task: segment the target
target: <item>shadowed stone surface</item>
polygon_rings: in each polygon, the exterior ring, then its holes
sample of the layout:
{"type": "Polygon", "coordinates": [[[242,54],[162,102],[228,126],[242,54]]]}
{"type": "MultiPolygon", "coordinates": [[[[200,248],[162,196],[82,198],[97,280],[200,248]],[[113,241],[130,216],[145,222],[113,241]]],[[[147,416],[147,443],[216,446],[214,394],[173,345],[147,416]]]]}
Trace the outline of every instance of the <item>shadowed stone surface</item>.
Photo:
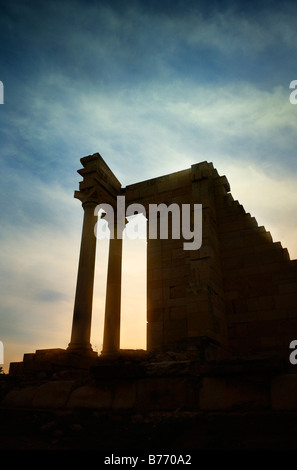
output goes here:
{"type": "Polygon", "coordinates": [[[297,383],[295,367],[289,363],[290,346],[297,330],[297,261],[289,259],[288,252],[232,197],[227,177],[219,175],[211,163],[202,162],[182,171],[123,187],[98,153],[81,159],[83,169],[78,172],[84,178],[74,196],[82,202],[84,218],[71,339],[67,349],[38,350],[34,353],[25,354],[22,363],[11,363],[9,376],[0,376],[0,429],[3,439],[0,444],[3,449],[157,449],[296,449],[295,434],[297,427],[297,383]],[[184,250],[182,239],[156,239],[147,239],[147,351],[127,351],[119,349],[121,268],[121,245],[110,243],[108,284],[106,299],[104,346],[101,356],[92,351],[90,343],[95,252],[94,207],[103,202],[115,207],[118,195],[125,195],[126,206],[133,203],[142,204],[147,213],[151,204],[202,204],[202,247],[197,250],[184,250]]]}
{"type": "MultiPolygon", "coordinates": [[[[180,209],[185,205],[190,205],[192,220],[194,204],[202,204],[202,244],[199,249],[185,250],[183,237],[173,238],[170,223],[167,240],[147,238],[147,346],[149,351],[191,350],[203,349],[203,342],[206,338],[218,357],[263,354],[288,356],[288,345],[297,326],[297,260],[290,260],[287,250],[278,242],[273,241],[271,234],[248,213],[239,202],[233,199],[226,176],[220,176],[212,163],[202,162],[193,165],[188,169],[123,187],[98,153],[81,159],[83,169],[78,172],[84,178],[75,194],[83,205],[109,203],[117,212],[117,196],[125,196],[126,209],[130,204],[141,204],[148,218],[152,204],[177,205],[180,209]]],[[[115,243],[110,243],[109,272],[113,274],[107,282],[104,342],[103,353],[116,352],[119,348],[121,280],[120,276],[121,248],[115,243]]],[[[89,348],[89,340],[91,315],[90,310],[92,290],[88,289],[93,281],[88,282],[84,287],[78,286],[76,303],[81,306],[79,315],[75,313],[72,334],[76,339],[69,348],[73,350],[81,343],[89,348]],[[88,298],[88,310],[83,308],[88,298]]],[[[87,269],[88,275],[93,280],[93,267],[82,254],[78,275],[79,280],[81,269],[87,269]]],[[[94,231],[94,219],[83,226],[82,241],[94,231]]],[[[86,273],[81,278],[86,280],[86,273]]]]}

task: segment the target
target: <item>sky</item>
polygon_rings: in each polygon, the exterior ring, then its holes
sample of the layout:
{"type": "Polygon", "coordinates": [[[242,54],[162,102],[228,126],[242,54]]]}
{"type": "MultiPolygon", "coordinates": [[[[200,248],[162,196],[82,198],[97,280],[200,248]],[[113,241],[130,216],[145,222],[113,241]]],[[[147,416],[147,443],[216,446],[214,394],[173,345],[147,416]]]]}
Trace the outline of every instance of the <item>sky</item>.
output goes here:
{"type": "MultiPolygon", "coordinates": [[[[80,158],[99,152],[123,186],[188,168],[201,161],[211,162],[221,175],[226,175],[234,198],[289,251],[292,260],[297,258],[297,199],[296,192],[297,170],[296,147],[297,106],[290,101],[290,83],[297,78],[296,60],[297,34],[295,1],[245,1],[145,0],[108,1],[54,0],[50,1],[0,0],[0,79],[3,83],[4,103],[0,105],[0,215],[0,339],[4,346],[4,368],[12,361],[21,361],[24,353],[46,348],[67,347],[70,337],[83,213],[80,202],[72,196],[82,178],[76,173],[81,167],[80,158]]],[[[145,242],[138,240],[124,246],[122,329],[121,347],[145,348],[145,242]]],[[[102,343],[108,245],[101,239],[97,245],[92,337],[92,347],[100,352],[102,343]]]]}

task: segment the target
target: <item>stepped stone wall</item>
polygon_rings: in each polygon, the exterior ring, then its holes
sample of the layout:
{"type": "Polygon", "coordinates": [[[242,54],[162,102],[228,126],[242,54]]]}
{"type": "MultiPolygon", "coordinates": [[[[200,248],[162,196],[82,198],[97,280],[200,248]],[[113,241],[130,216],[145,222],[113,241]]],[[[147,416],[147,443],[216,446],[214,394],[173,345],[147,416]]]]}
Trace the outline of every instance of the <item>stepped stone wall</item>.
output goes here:
{"type": "Polygon", "coordinates": [[[149,204],[202,204],[203,209],[202,232],[202,247],[198,250],[183,250],[183,239],[153,240],[148,239],[147,266],[147,296],[148,350],[196,347],[205,338],[236,355],[272,353],[288,356],[288,348],[297,326],[297,260],[290,260],[288,252],[279,242],[274,242],[270,233],[262,226],[258,226],[256,219],[246,212],[241,204],[232,197],[228,180],[225,176],[220,176],[211,163],[203,162],[194,165],[189,169],[129,186],[125,189],[126,203],[140,202],[148,210],[149,204]]]}

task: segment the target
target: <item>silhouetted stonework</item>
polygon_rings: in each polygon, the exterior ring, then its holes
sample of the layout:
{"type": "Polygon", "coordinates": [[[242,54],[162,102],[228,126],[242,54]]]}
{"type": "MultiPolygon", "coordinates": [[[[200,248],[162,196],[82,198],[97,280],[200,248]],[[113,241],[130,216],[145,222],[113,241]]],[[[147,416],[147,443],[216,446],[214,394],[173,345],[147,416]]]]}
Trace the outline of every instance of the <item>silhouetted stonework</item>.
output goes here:
{"type": "Polygon", "coordinates": [[[180,349],[200,347],[202,341],[207,338],[225,347],[228,345],[228,336],[224,297],[224,290],[216,219],[215,188],[224,187],[227,183],[225,178],[220,178],[213,168],[211,164],[203,163],[192,166],[190,169],[126,187],[125,197],[128,203],[139,202],[148,209],[149,204],[164,203],[169,206],[173,203],[180,205],[185,204],[202,204],[203,210],[202,228],[203,232],[202,245],[199,250],[183,250],[184,238],[172,239],[170,232],[168,239],[148,239],[147,250],[147,319],[148,323],[147,340],[149,350],[175,348],[180,349]]]}
{"type": "MultiPolygon", "coordinates": [[[[81,159],[84,168],[78,172],[84,178],[74,196],[81,200],[86,214],[86,207],[92,211],[97,204],[110,203],[116,211],[117,196],[124,195],[126,204],[139,203],[149,212],[150,204],[196,204],[202,204],[202,247],[197,250],[183,250],[183,238],[173,240],[169,231],[168,239],[147,239],[147,346],[149,351],[160,350],[199,350],[212,345],[222,357],[226,353],[237,355],[277,354],[288,357],[288,348],[297,324],[297,262],[290,260],[287,250],[278,242],[273,242],[271,235],[232,197],[228,181],[225,176],[220,176],[211,163],[204,162],[193,165],[189,169],[123,187],[98,153],[81,159]]],[[[108,338],[106,352],[113,352],[119,349],[121,273],[121,242],[111,241],[109,266],[112,276],[108,281],[105,334],[108,338]]],[[[88,287],[93,283],[93,267],[88,266],[83,272],[84,287],[77,289],[79,321],[75,327],[75,314],[73,328],[75,340],[70,343],[70,349],[89,349],[92,290],[88,287]],[[85,330],[81,324],[85,320],[85,330]]],[[[94,219],[89,227],[93,234],[94,219]]]]}
{"type": "Polygon", "coordinates": [[[220,176],[211,163],[201,162],[187,170],[126,187],[125,195],[128,202],[137,201],[144,205],[155,202],[170,204],[201,203],[203,208],[203,234],[202,245],[199,250],[187,251],[182,249],[182,240],[148,240],[148,252],[147,256],[148,270],[147,298],[148,308],[148,349],[193,347],[201,342],[198,338],[208,338],[236,355],[271,353],[288,356],[288,347],[297,325],[297,260],[290,261],[287,249],[283,248],[280,242],[273,242],[271,235],[263,226],[258,226],[257,221],[231,196],[229,183],[225,176],[220,176]]]}
{"type": "MultiPolygon", "coordinates": [[[[288,253],[279,242],[273,242],[271,235],[232,197],[226,177],[218,174],[211,163],[204,162],[193,165],[188,169],[165,176],[123,187],[98,153],[81,159],[83,169],[78,172],[84,178],[74,196],[81,200],[84,211],[84,218],[71,339],[68,349],[39,350],[32,354],[25,354],[23,362],[11,364],[9,377],[2,380],[0,390],[0,407],[4,409],[30,408],[78,410],[88,408],[104,412],[127,411],[135,414],[178,410],[194,413],[231,412],[254,412],[260,421],[263,413],[269,413],[276,426],[273,443],[277,442],[278,425],[274,419],[280,411],[285,421],[297,410],[297,377],[294,365],[289,363],[290,342],[296,339],[297,313],[297,262],[289,259],[288,253]],[[125,196],[126,205],[140,203],[148,213],[149,204],[202,204],[202,246],[197,250],[183,250],[184,239],[155,239],[147,239],[147,351],[123,351],[119,350],[121,274],[121,240],[110,241],[103,350],[99,356],[91,350],[90,340],[96,239],[94,232],[95,218],[94,211],[97,204],[108,203],[116,210],[118,195],[125,196]]],[[[197,440],[197,449],[202,447],[197,440]]],[[[245,433],[244,424],[240,432],[245,433]]]]}

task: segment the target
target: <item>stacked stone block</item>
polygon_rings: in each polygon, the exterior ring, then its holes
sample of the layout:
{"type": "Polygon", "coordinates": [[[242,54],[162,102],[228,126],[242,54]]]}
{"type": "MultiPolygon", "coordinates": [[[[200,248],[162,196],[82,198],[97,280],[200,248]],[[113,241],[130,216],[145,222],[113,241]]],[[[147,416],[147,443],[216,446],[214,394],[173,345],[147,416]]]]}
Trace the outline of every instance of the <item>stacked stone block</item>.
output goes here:
{"type": "Polygon", "coordinates": [[[226,190],[216,195],[216,203],[218,218],[218,231],[220,243],[221,262],[223,267],[223,277],[230,350],[236,354],[280,354],[288,357],[289,343],[294,337],[297,325],[297,266],[296,261],[291,261],[287,249],[283,248],[280,242],[274,242],[270,233],[262,226],[258,226],[257,222],[226,190]]]}
{"type": "Polygon", "coordinates": [[[231,194],[229,182],[225,176],[220,176],[211,163],[201,162],[186,170],[128,186],[125,191],[128,202],[141,202],[147,209],[150,203],[181,204],[203,204],[202,245],[199,250],[183,251],[183,240],[148,240],[147,273],[147,297],[148,349],[190,348],[200,344],[200,340],[207,339],[235,355],[279,354],[288,357],[289,342],[293,340],[297,324],[297,261],[291,261],[287,250],[283,248],[280,242],[274,242],[270,233],[255,220],[231,194]]]}

